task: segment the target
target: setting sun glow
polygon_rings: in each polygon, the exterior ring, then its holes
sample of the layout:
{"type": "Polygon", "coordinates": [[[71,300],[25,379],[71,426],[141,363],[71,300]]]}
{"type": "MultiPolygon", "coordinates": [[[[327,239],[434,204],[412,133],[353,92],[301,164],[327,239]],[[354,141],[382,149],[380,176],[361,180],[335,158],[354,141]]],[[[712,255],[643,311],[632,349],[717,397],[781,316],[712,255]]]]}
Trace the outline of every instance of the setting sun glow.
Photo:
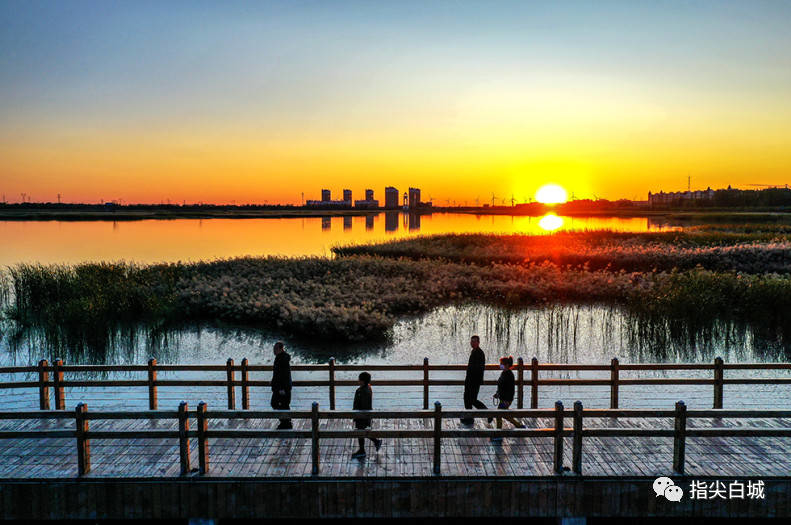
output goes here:
{"type": "Polygon", "coordinates": [[[568,198],[566,190],[562,187],[556,184],[546,184],[538,189],[535,196],[537,201],[546,204],[554,204],[566,202],[568,198]]]}

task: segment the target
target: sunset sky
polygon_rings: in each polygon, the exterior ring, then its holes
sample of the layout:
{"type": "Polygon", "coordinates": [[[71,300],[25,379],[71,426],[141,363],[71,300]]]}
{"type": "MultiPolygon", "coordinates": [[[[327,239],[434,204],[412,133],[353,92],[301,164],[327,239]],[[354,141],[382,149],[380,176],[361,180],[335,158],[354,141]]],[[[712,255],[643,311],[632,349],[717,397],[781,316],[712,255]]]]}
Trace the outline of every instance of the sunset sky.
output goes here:
{"type": "Polygon", "coordinates": [[[55,201],[59,192],[67,202],[122,199],[126,202],[300,202],[300,194],[317,199],[321,188],[352,188],[356,198],[370,186],[383,201],[383,187],[418,186],[436,201],[491,201],[491,195],[522,201],[544,183],[559,183],[576,197],[643,198],[648,190],[684,190],[691,174],[693,187],[791,183],[791,2],[561,2],[208,2],[62,2],[4,1],[0,5],[0,191],[12,203],[24,192],[35,201],[55,201]]]}

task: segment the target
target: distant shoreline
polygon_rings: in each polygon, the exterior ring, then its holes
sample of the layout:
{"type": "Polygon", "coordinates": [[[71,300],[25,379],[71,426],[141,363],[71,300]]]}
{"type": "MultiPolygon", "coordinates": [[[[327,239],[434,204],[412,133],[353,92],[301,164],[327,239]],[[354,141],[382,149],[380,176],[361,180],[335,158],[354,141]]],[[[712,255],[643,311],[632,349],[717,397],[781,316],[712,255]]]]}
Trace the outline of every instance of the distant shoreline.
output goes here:
{"type": "Polygon", "coordinates": [[[268,218],[272,219],[289,218],[315,218],[341,216],[363,216],[380,213],[378,210],[258,210],[254,211],[228,210],[208,210],[204,211],[186,210],[163,210],[71,211],[40,209],[17,211],[0,210],[0,221],[46,221],[50,220],[65,221],[124,221],[147,220],[202,219],[213,219],[217,218],[232,219],[255,219],[268,218]]]}
{"type": "MultiPolygon", "coordinates": [[[[160,208],[146,209],[133,208],[99,209],[55,209],[48,207],[0,208],[0,221],[121,221],[195,219],[269,219],[337,217],[377,215],[381,213],[404,213],[404,210],[364,209],[308,209],[304,208],[282,209],[256,209],[252,210],[236,209],[164,209],[160,208]]],[[[481,208],[460,207],[456,208],[437,208],[408,211],[423,215],[435,213],[449,213],[488,216],[492,215],[538,217],[551,213],[569,217],[621,217],[625,218],[656,217],[680,221],[713,220],[766,220],[770,221],[791,220],[791,209],[725,209],[691,210],[612,209],[592,210],[565,210],[548,207],[541,209],[513,209],[509,207],[481,208]]]]}

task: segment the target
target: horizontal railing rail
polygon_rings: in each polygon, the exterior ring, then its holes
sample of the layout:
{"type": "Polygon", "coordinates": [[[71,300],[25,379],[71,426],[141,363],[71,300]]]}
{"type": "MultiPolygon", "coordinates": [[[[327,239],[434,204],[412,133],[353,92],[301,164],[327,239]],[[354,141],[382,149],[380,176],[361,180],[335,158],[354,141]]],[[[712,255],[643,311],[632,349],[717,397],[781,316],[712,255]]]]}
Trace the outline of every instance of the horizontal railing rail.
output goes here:
{"type": "MultiPolygon", "coordinates": [[[[311,410],[274,410],[258,411],[210,410],[204,401],[194,410],[189,410],[187,402],[181,402],[177,411],[154,410],[121,412],[105,411],[89,412],[86,403],[79,403],[74,412],[52,411],[0,412],[0,420],[21,420],[74,419],[74,429],[23,430],[0,430],[0,439],[43,439],[76,438],[77,448],[78,476],[83,476],[91,471],[91,439],[117,440],[178,439],[181,475],[191,474],[191,440],[197,439],[200,476],[208,474],[210,463],[210,439],[270,438],[311,440],[312,475],[320,473],[320,443],[322,439],[382,438],[393,439],[419,438],[433,440],[433,471],[436,476],[441,474],[442,439],[463,438],[551,438],[553,442],[553,472],[558,475],[568,471],[578,475],[582,474],[584,438],[607,437],[673,438],[672,470],[677,474],[684,474],[686,438],[740,437],[776,437],[791,438],[791,426],[722,427],[721,420],[727,418],[780,420],[791,417],[791,410],[687,410],[684,401],[677,402],[673,410],[651,409],[584,409],[580,401],[575,402],[572,410],[565,409],[559,400],[553,409],[479,410],[443,410],[439,402],[434,402],[434,410],[343,410],[319,411],[319,404],[314,402],[311,410]],[[443,428],[443,420],[474,417],[501,417],[505,415],[541,424],[540,419],[550,420],[553,424],[545,427],[468,429],[443,428]],[[349,430],[322,428],[321,420],[369,419],[373,420],[420,419],[432,421],[423,429],[363,429],[349,430]],[[310,429],[211,428],[209,421],[277,419],[285,417],[310,421],[310,429]],[[90,422],[108,420],[171,420],[176,422],[176,429],[90,430],[90,422]],[[585,426],[585,421],[600,417],[610,422],[620,419],[672,419],[674,428],[614,427],[585,426]],[[564,438],[572,438],[571,468],[564,467],[564,438]],[[713,419],[715,426],[688,428],[687,421],[692,420],[713,419]]],[[[222,446],[215,441],[214,447],[222,446]]]]}
{"type": "MultiPolygon", "coordinates": [[[[58,358],[51,364],[42,359],[37,366],[0,367],[0,374],[38,374],[37,380],[0,382],[0,389],[38,388],[39,392],[39,409],[50,410],[50,392],[52,389],[57,411],[65,409],[65,387],[92,388],[127,387],[148,389],[149,409],[158,408],[158,388],[187,387],[226,387],[228,408],[236,409],[236,389],[241,389],[242,409],[249,409],[250,388],[271,387],[271,381],[263,379],[250,379],[250,372],[272,372],[273,365],[253,365],[245,357],[239,365],[229,358],[225,365],[199,364],[160,364],[153,358],[145,365],[66,365],[58,358]],[[143,379],[96,379],[66,378],[67,373],[137,372],[146,374],[143,379]],[[224,377],[216,379],[159,379],[158,372],[224,372],[224,377]]],[[[651,363],[621,364],[616,357],[607,365],[540,363],[534,357],[529,364],[519,357],[514,367],[516,378],[516,407],[522,409],[525,404],[525,396],[529,394],[529,407],[538,409],[539,387],[572,386],[593,386],[610,387],[610,409],[618,408],[620,387],[642,385],[711,385],[713,389],[713,409],[723,408],[723,385],[776,385],[791,384],[791,375],[784,377],[725,377],[725,370],[734,371],[744,370],[791,371],[791,363],[725,363],[718,357],[711,363],[651,363]],[[711,377],[621,377],[621,371],[712,371],[711,377]],[[547,377],[546,372],[609,372],[609,377],[597,378],[567,378],[547,377]]],[[[455,364],[431,365],[427,357],[421,365],[338,365],[332,357],[327,364],[292,365],[291,370],[297,372],[315,372],[327,375],[321,379],[298,379],[293,381],[293,387],[328,387],[329,409],[336,409],[336,387],[358,386],[357,380],[336,378],[336,373],[362,371],[422,372],[422,377],[410,378],[377,377],[375,384],[386,386],[420,386],[423,391],[423,409],[429,409],[430,388],[438,386],[461,386],[465,382],[462,378],[431,377],[432,372],[465,370],[467,365],[455,364]]],[[[499,370],[499,365],[488,364],[485,370],[499,370]]],[[[483,385],[496,385],[495,379],[486,379],[483,385]]]]}

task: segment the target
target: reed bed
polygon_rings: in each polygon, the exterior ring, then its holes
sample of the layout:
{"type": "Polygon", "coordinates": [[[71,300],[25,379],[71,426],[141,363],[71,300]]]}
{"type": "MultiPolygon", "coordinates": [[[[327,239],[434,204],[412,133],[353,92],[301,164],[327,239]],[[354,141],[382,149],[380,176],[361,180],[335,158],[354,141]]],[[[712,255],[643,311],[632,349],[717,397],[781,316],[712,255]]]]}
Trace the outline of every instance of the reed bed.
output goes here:
{"type": "Polygon", "coordinates": [[[337,256],[345,257],[362,255],[414,259],[440,259],[445,261],[486,265],[495,263],[528,265],[549,262],[559,266],[585,269],[636,272],[670,271],[702,268],[718,271],[731,271],[754,274],[791,272],[791,238],[789,234],[765,231],[742,232],[702,229],[686,232],[636,233],[608,232],[565,232],[549,235],[532,235],[452,234],[418,237],[375,244],[337,247],[332,250],[337,256]]]}
{"type": "Polygon", "coordinates": [[[320,340],[351,341],[386,338],[389,329],[402,317],[423,314],[443,304],[477,303],[515,307],[572,303],[618,304],[646,326],[659,326],[678,335],[704,333],[723,320],[749,324],[761,332],[777,334],[783,344],[790,340],[791,275],[772,273],[752,274],[704,269],[634,272],[567,267],[549,262],[471,264],[437,259],[415,259],[358,256],[333,258],[242,258],[209,262],[164,264],[145,266],[130,264],[86,264],[74,266],[19,265],[7,273],[10,291],[3,314],[17,326],[42,332],[52,346],[104,351],[113,345],[113,335],[143,324],[158,332],[180,323],[222,320],[320,340]]]}

